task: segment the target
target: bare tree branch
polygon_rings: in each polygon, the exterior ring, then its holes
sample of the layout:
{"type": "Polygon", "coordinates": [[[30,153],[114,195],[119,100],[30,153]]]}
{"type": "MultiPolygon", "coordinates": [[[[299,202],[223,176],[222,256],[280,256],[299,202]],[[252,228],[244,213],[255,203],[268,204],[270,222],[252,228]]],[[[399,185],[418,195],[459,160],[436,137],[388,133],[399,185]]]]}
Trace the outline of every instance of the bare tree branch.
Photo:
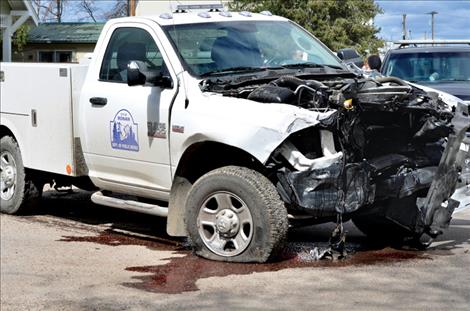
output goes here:
{"type": "Polygon", "coordinates": [[[82,10],[94,21],[92,22],[97,22],[97,21],[95,17],[95,12],[99,11],[98,10],[95,6],[95,1],[93,0],[81,0],[79,5],[82,10]]]}
{"type": "Polygon", "coordinates": [[[126,16],[128,16],[128,8],[129,10],[128,0],[117,0],[115,4],[112,9],[105,14],[105,17],[108,19],[126,16]]]}
{"type": "Polygon", "coordinates": [[[64,13],[64,6],[69,0],[33,0],[33,4],[39,17],[42,22],[54,21],[59,23],[62,22],[62,17],[64,13]]]}
{"type": "Polygon", "coordinates": [[[46,16],[47,18],[47,11],[49,10],[49,6],[45,4],[43,0],[33,0],[33,6],[35,7],[36,11],[37,14],[41,21],[41,22],[45,22],[46,16]]]}
{"type": "Polygon", "coordinates": [[[128,11],[129,7],[128,0],[113,0],[112,8],[104,12],[103,0],[31,0],[41,22],[62,22],[65,16],[69,19],[77,21],[91,21],[95,22],[119,17],[128,16],[128,11]]]}

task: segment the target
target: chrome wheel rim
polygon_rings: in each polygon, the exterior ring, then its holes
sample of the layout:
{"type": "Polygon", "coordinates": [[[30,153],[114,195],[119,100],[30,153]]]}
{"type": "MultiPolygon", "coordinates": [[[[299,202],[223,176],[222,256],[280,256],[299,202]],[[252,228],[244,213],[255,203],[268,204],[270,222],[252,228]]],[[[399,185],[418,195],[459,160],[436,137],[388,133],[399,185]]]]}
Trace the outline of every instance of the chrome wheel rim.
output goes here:
{"type": "Polygon", "coordinates": [[[251,213],[245,202],[233,193],[224,191],[211,194],[204,202],[201,207],[198,214],[197,223],[199,235],[206,246],[215,254],[225,257],[230,257],[238,255],[244,251],[249,245],[253,236],[253,222],[251,213]]]}
{"type": "Polygon", "coordinates": [[[1,199],[6,201],[11,199],[14,196],[17,185],[17,168],[16,163],[11,153],[7,151],[3,151],[0,155],[0,183],[1,199]]]}

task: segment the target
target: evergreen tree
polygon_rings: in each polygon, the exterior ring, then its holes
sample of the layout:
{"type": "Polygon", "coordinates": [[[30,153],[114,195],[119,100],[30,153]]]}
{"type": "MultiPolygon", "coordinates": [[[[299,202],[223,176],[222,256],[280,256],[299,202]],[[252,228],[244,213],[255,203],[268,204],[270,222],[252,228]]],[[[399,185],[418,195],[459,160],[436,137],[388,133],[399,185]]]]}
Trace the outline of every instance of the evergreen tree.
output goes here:
{"type": "Polygon", "coordinates": [[[380,30],[373,24],[373,20],[376,15],[382,13],[381,8],[372,0],[259,0],[234,0],[231,4],[231,10],[246,10],[257,12],[268,10],[274,14],[288,18],[294,21],[309,31],[334,51],[347,47],[354,47],[364,55],[367,53],[376,53],[378,48],[383,47],[383,41],[376,36],[380,30]]]}

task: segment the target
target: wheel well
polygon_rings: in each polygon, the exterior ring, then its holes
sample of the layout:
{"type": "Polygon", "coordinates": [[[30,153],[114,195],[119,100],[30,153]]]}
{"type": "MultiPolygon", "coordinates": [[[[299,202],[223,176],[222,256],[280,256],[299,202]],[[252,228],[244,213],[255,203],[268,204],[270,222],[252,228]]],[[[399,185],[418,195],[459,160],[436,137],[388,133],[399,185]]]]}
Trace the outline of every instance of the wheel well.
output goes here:
{"type": "Polygon", "coordinates": [[[189,182],[193,183],[201,176],[210,171],[224,166],[233,165],[246,167],[257,171],[264,175],[266,174],[264,165],[251,155],[245,151],[235,147],[221,143],[213,142],[200,142],[192,145],[186,150],[181,158],[175,175],[186,178],[189,182]]]}
{"type": "Polygon", "coordinates": [[[167,223],[167,233],[173,236],[187,236],[184,218],[187,196],[191,188],[195,181],[208,172],[221,167],[232,165],[245,167],[257,171],[266,176],[267,170],[263,164],[247,152],[235,147],[221,143],[213,142],[200,142],[192,145],[186,149],[179,162],[173,182],[169,203],[167,223]]]}
{"type": "Polygon", "coordinates": [[[11,136],[16,142],[16,137],[14,135],[6,126],[2,125],[0,125],[0,138],[6,136],[11,136]]]}

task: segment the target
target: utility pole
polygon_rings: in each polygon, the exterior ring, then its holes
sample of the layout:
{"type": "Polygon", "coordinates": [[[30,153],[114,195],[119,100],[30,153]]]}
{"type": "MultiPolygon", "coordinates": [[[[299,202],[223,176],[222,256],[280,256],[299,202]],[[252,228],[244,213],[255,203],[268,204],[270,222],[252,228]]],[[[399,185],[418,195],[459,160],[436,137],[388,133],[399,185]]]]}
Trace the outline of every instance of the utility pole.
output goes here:
{"type": "Polygon", "coordinates": [[[135,0],[128,0],[128,10],[129,16],[135,16],[135,12],[136,4],[135,0]]]}
{"type": "Polygon", "coordinates": [[[403,17],[402,21],[403,33],[403,38],[401,39],[406,40],[407,33],[406,30],[406,16],[408,15],[404,14],[402,15],[403,17]]]}
{"type": "Polygon", "coordinates": [[[56,0],[57,12],[56,10],[57,14],[57,22],[60,23],[62,22],[63,4],[64,3],[60,0],[56,0]]]}
{"type": "Polygon", "coordinates": [[[439,13],[435,11],[432,11],[426,14],[430,14],[432,19],[431,24],[432,22],[432,39],[434,42],[435,36],[435,21],[434,23],[435,19],[434,16],[439,13]]]}

